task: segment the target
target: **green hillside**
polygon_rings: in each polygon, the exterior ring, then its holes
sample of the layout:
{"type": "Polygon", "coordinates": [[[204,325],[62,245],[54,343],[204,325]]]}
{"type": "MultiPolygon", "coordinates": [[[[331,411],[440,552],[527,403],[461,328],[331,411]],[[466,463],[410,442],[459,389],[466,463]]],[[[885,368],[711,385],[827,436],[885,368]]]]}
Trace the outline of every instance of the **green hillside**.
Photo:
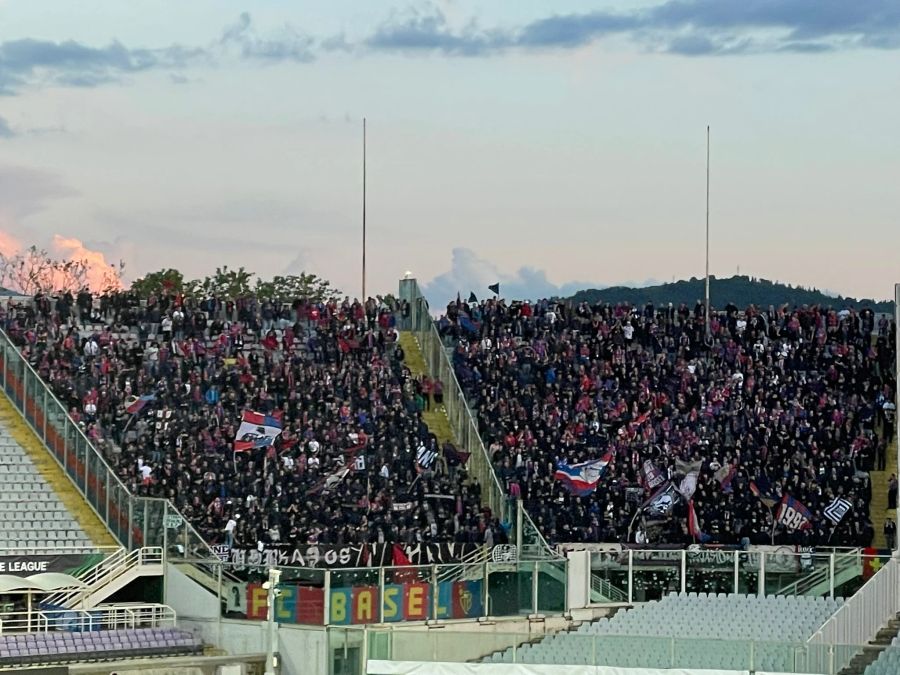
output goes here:
{"type": "MultiPolygon", "coordinates": [[[[742,309],[752,304],[762,308],[787,304],[791,306],[812,305],[830,306],[839,309],[855,309],[870,308],[877,313],[893,313],[893,302],[828,295],[818,290],[796,287],[763,279],[757,279],[746,276],[736,276],[722,279],[711,277],[710,286],[711,307],[721,308],[730,302],[742,309]]],[[[569,299],[573,302],[606,303],[626,302],[635,305],[643,305],[650,302],[657,306],[672,303],[676,306],[684,302],[692,307],[704,297],[704,279],[691,279],[642,288],[617,287],[581,290],[569,299]]]]}

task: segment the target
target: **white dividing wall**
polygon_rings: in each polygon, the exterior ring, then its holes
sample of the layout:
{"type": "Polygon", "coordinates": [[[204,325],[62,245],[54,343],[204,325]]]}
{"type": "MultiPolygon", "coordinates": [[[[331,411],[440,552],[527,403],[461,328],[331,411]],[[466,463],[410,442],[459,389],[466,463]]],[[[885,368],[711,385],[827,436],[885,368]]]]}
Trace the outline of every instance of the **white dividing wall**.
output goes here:
{"type": "Polygon", "coordinates": [[[569,551],[566,555],[568,559],[567,574],[567,593],[568,597],[567,608],[585,608],[590,604],[591,576],[591,553],[587,551],[569,551]]]}
{"type": "Polygon", "coordinates": [[[172,564],[166,564],[165,593],[165,603],[174,609],[178,618],[217,618],[220,613],[219,603],[214,594],[202,587],[172,564]]]}

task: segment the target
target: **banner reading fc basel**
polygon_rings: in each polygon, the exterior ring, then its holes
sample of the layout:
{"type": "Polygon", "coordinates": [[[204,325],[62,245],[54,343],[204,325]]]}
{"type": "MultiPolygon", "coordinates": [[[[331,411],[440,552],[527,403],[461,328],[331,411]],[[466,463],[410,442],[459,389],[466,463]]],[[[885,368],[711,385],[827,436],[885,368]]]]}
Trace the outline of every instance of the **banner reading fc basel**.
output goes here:
{"type": "MultiPolygon", "coordinates": [[[[331,589],[329,607],[330,623],[338,625],[386,622],[419,621],[430,619],[463,619],[483,616],[483,581],[438,582],[436,595],[430,583],[385,584],[382,599],[377,586],[360,586],[331,589]]],[[[279,585],[280,595],[276,601],[275,621],[286,623],[321,625],[324,617],[324,588],[279,585]]],[[[267,616],[267,592],[259,583],[247,586],[247,619],[265,620],[267,616]]]]}

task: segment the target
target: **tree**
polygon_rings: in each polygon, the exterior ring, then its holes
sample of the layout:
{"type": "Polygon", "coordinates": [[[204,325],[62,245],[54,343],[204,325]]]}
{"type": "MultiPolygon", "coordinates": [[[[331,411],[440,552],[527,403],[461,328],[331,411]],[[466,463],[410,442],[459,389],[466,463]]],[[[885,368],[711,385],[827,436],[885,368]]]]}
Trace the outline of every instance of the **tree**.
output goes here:
{"type": "Polygon", "coordinates": [[[255,287],[255,293],[260,299],[277,300],[291,300],[301,298],[317,302],[329,300],[338,296],[340,291],[331,287],[330,282],[320,278],[313,274],[301,273],[300,275],[276,276],[269,281],[257,279],[255,287]]]}
{"type": "Polygon", "coordinates": [[[74,293],[86,287],[97,293],[104,293],[121,288],[121,278],[124,271],[124,263],[102,269],[85,259],[75,259],[63,260],[52,258],[45,250],[32,246],[9,257],[0,254],[0,284],[26,295],[35,295],[39,293],[70,292],[74,293]]]}
{"type": "Polygon", "coordinates": [[[151,296],[157,296],[172,293],[183,293],[185,284],[183,274],[177,270],[169,268],[150,273],[134,281],[131,286],[130,290],[141,298],[145,299],[151,296]]]}
{"type": "Polygon", "coordinates": [[[213,296],[222,299],[234,299],[251,295],[250,281],[254,273],[246,271],[243,266],[233,271],[226,266],[216,268],[215,273],[201,281],[197,290],[208,297],[213,296]]]}

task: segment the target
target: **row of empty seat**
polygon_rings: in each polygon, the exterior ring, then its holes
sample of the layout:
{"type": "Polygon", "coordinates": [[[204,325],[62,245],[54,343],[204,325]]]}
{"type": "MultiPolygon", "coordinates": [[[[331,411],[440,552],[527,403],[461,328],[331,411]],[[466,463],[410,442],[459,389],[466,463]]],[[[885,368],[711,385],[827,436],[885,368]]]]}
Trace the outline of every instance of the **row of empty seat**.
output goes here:
{"type": "Polygon", "coordinates": [[[867,666],[864,675],[897,675],[900,671],[900,639],[895,637],[891,642],[891,646],[882,651],[876,660],[867,666]]]}
{"type": "Polygon", "coordinates": [[[804,659],[807,655],[797,649],[844,603],[841,598],[834,599],[793,596],[702,595],[671,594],[660,601],[652,601],[594,622],[582,624],[576,631],[549,636],[538,642],[491,655],[485,661],[505,663],[517,662],[546,664],[593,665],[653,668],[691,668],[756,669],[786,672],[797,666],[797,659],[804,659]]]}
{"type": "Polygon", "coordinates": [[[146,628],[142,629],[114,630],[86,632],[43,632],[0,636],[0,666],[57,663],[73,661],[104,660],[150,656],[177,655],[199,653],[202,649],[202,643],[189,632],[173,628],[146,628]]]}
{"type": "Polygon", "coordinates": [[[4,427],[0,424],[0,549],[31,550],[64,550],[76,547],[89,547],[93,543],[36,468],[26,452],[4,427]]]}

